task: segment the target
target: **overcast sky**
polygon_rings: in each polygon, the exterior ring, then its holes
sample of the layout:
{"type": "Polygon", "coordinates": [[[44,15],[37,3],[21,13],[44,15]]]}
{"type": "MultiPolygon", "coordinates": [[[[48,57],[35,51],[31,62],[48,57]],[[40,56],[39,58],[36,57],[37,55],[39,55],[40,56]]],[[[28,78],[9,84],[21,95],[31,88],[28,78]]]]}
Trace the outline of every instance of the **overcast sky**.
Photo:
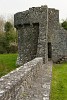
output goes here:
{"type": "Polygon", "coordinates": [[[0,15],[4,15],[5,17],[9,15],[10,14],[14,14],[21,11],[24,11],[30,8],[30,7],[34,7],[44,5],[46,5],[50,8],[55,8],[59,10],[59,15],[60,21],[62,19],[66,19],[67,17],[67,4],[65,0],[0,0],[0,15]]]}

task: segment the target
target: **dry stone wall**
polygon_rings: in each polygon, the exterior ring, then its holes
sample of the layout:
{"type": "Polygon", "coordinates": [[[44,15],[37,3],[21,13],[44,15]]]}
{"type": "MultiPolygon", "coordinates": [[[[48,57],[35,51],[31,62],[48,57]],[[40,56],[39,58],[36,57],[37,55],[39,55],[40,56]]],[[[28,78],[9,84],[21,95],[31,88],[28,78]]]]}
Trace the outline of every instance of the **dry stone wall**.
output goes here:
{"type": "Polygon", "coordinates": [[[42,72],[40,71],[42,71],[43,59],[41,58],[35,58],[35,59],[31,61],[26,63],[22,66],[13,71],[6,75],[1,78],[0,79],[0,100],[34,100],[32,99],[34,98],[31,99],[36,91],[36,89],[33,84],[36,84],[36,81],[40,76],[42,72]]]}

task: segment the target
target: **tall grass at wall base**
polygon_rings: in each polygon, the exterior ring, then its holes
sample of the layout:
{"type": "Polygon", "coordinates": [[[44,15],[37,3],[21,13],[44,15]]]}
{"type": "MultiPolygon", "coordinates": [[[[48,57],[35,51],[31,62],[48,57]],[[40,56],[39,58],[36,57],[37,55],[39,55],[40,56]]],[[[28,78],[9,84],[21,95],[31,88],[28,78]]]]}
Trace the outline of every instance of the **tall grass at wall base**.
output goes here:
{"type": "Polygon", "coordinates": [[[52,77],[51,91],[50,94],[50,100],[67,100],[67,63],[62,63],[64,64],[54,64],[53,68],[52,77]]]}
{"type": "Polygon", "coordinates": [[[16,68],[16,64],[17,54],[0,54],[0,77],[8,73],[16,68]]]}

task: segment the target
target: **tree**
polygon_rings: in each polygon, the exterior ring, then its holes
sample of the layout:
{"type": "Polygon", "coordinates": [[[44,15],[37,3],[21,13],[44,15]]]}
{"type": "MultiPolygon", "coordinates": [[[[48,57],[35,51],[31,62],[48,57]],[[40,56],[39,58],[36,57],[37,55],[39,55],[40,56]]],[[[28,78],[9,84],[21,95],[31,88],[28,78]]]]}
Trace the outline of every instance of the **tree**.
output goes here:
{"type": "Polygon", "coordinates": [[[1,53],[6,53],[6,47],[5,49],[6,44],[5,46],[6,43],[6,40],[4,34],[0,34],[0,53],[3,54],[1,53]]]}
{"type": "MultiPolygon", "coordinates": [[[[12,23],[7,21],[5,24],[5,29],[4,27],[5,33],[6,45],[6,49],[8,54],[11,50],[10,48],[12,48],[14,48],[14,50],[14,53],[16,49],[15,48],[18,48],[17,47],[17,40],[16,42],[17,38],[17,35],[15,30],[12,24],[10,24],[12,23]]],[[[13,51],[13,49],[12,49],[12,53],[13,51]]]]}
{"type": "Polygon", "coordinates": [[[12,30],[13,29],[13,25],[9,22],[7,21],[5,24],[5,30],[4,28],[5,32],[8,32],[12,30]]]}
{"type": "Polygon", "coordinates": [[[17,52],[17,36],[16,29],[14,27],[13,21],[13,17],[10,17],[9,20],[8,18],[6,23],[5,19],[1,16],[0,17],[0,53],[13,53],[17,52]]]}
{"type": "Polygon", "coordinates": [[[0,17],[0,34],[3,34],[4,32],[4,27],[5,21],[3,17],[1,15],[0,17]]]}
{"type": "Polygon", "coordinates": [[[65,30],[67,30],[67,19],[66,20],[62,20],[64,21],[61,23],[61,25],[65,30]]]}

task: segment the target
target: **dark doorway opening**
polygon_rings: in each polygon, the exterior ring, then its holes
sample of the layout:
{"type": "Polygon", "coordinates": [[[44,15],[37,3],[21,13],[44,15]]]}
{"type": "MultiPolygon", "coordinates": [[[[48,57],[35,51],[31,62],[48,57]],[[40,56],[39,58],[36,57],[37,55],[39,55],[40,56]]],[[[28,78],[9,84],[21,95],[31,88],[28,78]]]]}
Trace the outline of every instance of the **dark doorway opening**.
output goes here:
{"type": "Polygon", "coordinates": [[[52,49],[51,42],[48,42],[48,58],[52,58],[52,49]]]}

